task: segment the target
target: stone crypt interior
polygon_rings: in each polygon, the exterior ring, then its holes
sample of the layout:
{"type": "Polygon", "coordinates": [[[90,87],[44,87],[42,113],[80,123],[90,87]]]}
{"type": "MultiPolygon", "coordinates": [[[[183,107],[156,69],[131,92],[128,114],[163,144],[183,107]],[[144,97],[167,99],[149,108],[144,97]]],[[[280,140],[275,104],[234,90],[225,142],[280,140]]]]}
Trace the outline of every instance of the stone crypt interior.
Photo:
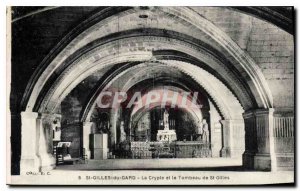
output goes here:
{"type": "Polygon", "coordinates": [[[252,7],[53,7],[12,7],[12,51],[10,109],[11,121],[11,174],[21,174],[29,169],[34,171],[54,169],[200,169],[210,168],[221,169],[227,167],[233,170],[237,168],[243,171],[279,171],[294,170],[294,46],[293,11],[291,7],[274,8],[252,7]],[[99,106],[99,95],[106,90],[126,92],[128,96],[140,91],[142,97],[148,93],[160,91],[177,92],[198,92],[195,102],[202,106],[198,108],[180,108],[177,104],[173,108],[168,102],[163,108],[159,99],[149,108],[135,104],[128,108],[122,105],[129,102],[129,98],[118,108],[104,108],[99,106]]]}

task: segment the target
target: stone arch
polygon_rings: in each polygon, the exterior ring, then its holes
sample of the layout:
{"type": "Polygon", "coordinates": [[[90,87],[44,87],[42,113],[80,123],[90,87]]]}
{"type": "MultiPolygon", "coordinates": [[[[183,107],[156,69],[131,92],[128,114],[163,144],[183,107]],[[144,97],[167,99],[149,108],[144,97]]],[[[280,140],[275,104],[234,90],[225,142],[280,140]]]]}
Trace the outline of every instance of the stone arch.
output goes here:
{"type": "MultiPolygon", "coordinates": [[[[131,128],[135,127],[137,124],[140,118],[142,118],[145,113],[149,111],[150,111],[155,108],[160,107],[160,103],[155,103],[153,107],[151,107],[144,109],[140,109],[143,111],[138,111],[134,114],[131,116],[132,122],[135,124],[132,124],[131,128]]],[[[202,120],[202,115],[200,116],[193,111],[189,109],[183,108],[178,109],[181,110],[187,113],[192,116],[195,121],[193,122],[197,122],[202,120]]]]}
{"type": "MultiPolygon", "coordinates": [[[[147,109],[145,105],[138,107],[140,106],[136,106],[132,108],[131,116],[133,117],[134,116],[138,114],[139,112],[144,111],[148,111],[154,107],[156,107],[160,105],[161,103],[161,101],[157,101],[153,103],[153,107],[149,106],[147,109]]],[[[183,110],[189,113],[196,119],[200,120],[202,119],[202,115],[200,111],[200,107],[199,109],[194,107],[191,107],[187,108],[183,108],[183,110]]],[[[152,88],[146,92],[144,92],[144,94],[153,91],[159,91],[165,88],[165,85],[164,87],[158,87],[152,88]]],[[[174,88],[178,90],[180,90],[180,88],[166,86],[169,91],[174,92],[174,90],[171,90],[170,89],[174,88]]],[[[191,99],[189,98],[188,97],[187,102],[190,104],[194,104],[192,103],[191,103],[191,99]]],[[[176,103],[175,106],[175,107],[177,106],[178,108],[179,104],[180,103],[176,103]]],[[[166,105],[170,105],[170,103],[166,103],[166,105]]],[[[142,100],[144,96],[145,95],[142,95],[142,100]]]]}
{"type": "MultiPolygon", "coordinates": [[[[144,76],[143,73],[151,73],[150,70],[163,65],[165,67],[162,69],[174,68],[184,73],[192,78],[197,83],[205,89],[207,93],[211,97],[213,102],[216,103],[216,108],[218,108],[226,120],[237,121],[241,121],[244,119],[242,117],[243,109],[238,101],[231,92],[227,89],[225,85],[212,75],[204,70],[198,67],[191,64],[180,61],[169,60],[155,61],[143,63],[139,65],[134,66],[123,71],[120,74],[116,75],[104,89],[109,89],[110,85],[114,83],[119,84],[117,80],[128,71],[135,71],[134,68],[143,68],[143,72],[139,72],[138,75],[144,76]]],[[[140,79],[135,76],[131,76],[138,81],[132,81],[129,84],[128,81],[121,81],[122,92],[126,92],[131,86],[139,82],[140,79]]],[[[231,154],[236,157],[241,155],[241,151],[243,151],[243,144],[239,143],[237,144],[242,147],[235,150],[235,154],[227,149],[223,152],[222,156],[231,156],[231,154]]],[[[113,133],[116,137],[117,128],[118,124],[113,122],[117,119],[120,114],[119,112],[112,112],[112,123],[113,133]]],[[[244,136],[243,131],[238,131],[235,133],[236,130],[230,130],[226,128],[231,134],[235,134],[236,140],[237,142],[243,140],[244,136]]],[[[235,129],[243,129],[245,125],[238,123],[235,129]]],[[[229,141],[226,145],[232,145],[229,141]]],[[[85,121],[86,118],[81,120],[85,121]]],[[[93,106],[89,107],[93,109],[93,106]]],[[[97,103],[95,101],[93,104],[97,103]]],[[[230,146],[225,146],[228,147],[230,148],[230,146]]],[[[228,137],[225,138],[228,139],[228,137]]]]}
{"type": "MultiPolygon", "coordinates": [[[[172,77],[163,77],[155,73],[151,72],[146,69],[145,71],[149,74],[155,76],[152,78],[142,79],[138,79],[134,82],[132,82],[130,86],[126,87],[123,90],[127,92],[127,95],[132,95],[132,93],[139,92],[141,93],[141,97],[151,90],[160,87],[170,93],[168,90],[178,89],[177,90],[179,92],[179,97],[177,100],[176,105],[180,104],[181,99],[180,96],[184,92],[193,93],[194,92],[198,92],[197,100],[194,100],[196,104],[201,105],[201,113],[207,117],[209,114],[210,105],[209,104],[208,97],[210,97],[200,85],[195,82],[189,77],[185,75],[180,78],[176,75],[172,77]]],[[[134,111],[134,104],[132,107],[124,110],[125,114],[122,114],[122,116],[131,117],[134,112],[140,114],[134,111]],[[127,114],[130,113],[130,115],[127,114]]],[[[183,109],[188,110],[190,114],[196,113],[200,112],[195,112],[195,108],[188,108],[184,107],[183,109]]],[[[122,108],[126,107],[130,101],[129,97],[124,103],[122,108]]],[[[187,102],[189,102],[194,99],[191,94],[187,98],[187,102]]],[[[174,69],[169,68],[166,70],[174,75],[174,69]]],[[[195,115],[192,115],[194,120],[200,118],[195,115]]],[[[151,66],[151,68],[156,70],[159,68],[151,66]]],[[[164,66],[162,66],[162,70],[165,70],[167,68],[164,66]]],[[[181,109],[179,108],[175,105],[176,109],[181,109]]],[[[119,79],[123,79],[121,76],[119,79]]],[[[164,93],[159,90],[160,93],[164,93]]],[[[191,103],[187,103],[188,106],[191,103]]],[[[128,125],[132,125],[130,122],[128,125]]],[[[218,109],[216,110],[220,113],[218,109]]],[[[143,76],[143,74],[140,75],[143,76]]]]}
{"type": "MultiPolygon", "coordinates": [[[[94,59],[99,53],[99,49],[95,49],[93,54],[94,56],[88,57],[86,58],[82,57],[76,62],[65,70],[63,75],[58,78],[52,86],[47,95],[43,96],[42,97],[44,101],[42,110],[45,110],[47,106],[47,102],[52,101],[48,99],[51,98],[58,104],[59,102],[56,100],[60,100],[74,87],[81,81],[89,75],[102,67],[116,63],[122,63],[130,61],[145,61],[150,60],[153,56],[150,50],[146,50],[142,51],[134,50],[135,54],[131,52],[119,53],[115,55],[111,55],[104,57],[100,60],[95,61],[94,59]],[[55,96],[53,96],[54,91],[57,91],[55,96]],[[65,89],[70,89],[66,92],[65,89]],[[56,96],[61,96],[60,99],[56,96]],[[54,89],[59,89],[58,91],[54,89]],[[101,64],[98,63],[101,62],[101,64]]],[[[174,48],[176,42],[180,43],[182,41],[172,40],[170,44],[167,44],[170,39],[150,37],[146,40],[156,39],[154,41],[159,44],[162,46],[169,46],[174,48]],[[156,42],[157,40],[161,42],[156,42]]],[[[236,88],[236,92],[241,95],[237,97],[243,100],[241,103],[248,105],[251,104],[250,98],[245,95],[245,91],[237,90],[236,88]]],[[[194,51],[193,55],[200,57],[201,52],[190,49],[188,45],[183,47],[179,44],[178,45],[181,51],[188,50],[194,51]]],[[[233,77],[227,76],[227,81],[232,82],[232,87],[242,88],[241,84],[239,84],[233,77]]],[[[213,63],[210,56],[208,58],[206,54],[201,54],[202,59],[206,57],[205,62],[213,63]]],[[[136,38],[123,39],[122,41],[126,43],[126,42],[134,40],[136,38]]],[[[139,40],[145,41],[145,37],[139,40]]],[[[146,42],[145,46],[151,46],[146,42]]],[[[228,74],[225,69],[224,74],[228,74]]],[[[115,42],[112,45],[120,42],[115,42]]],[[[219,67],[220,71],[223,68],[219,67]]],[[[102,47],[98,47],[101,49],[102,47]]],[[[52,110],[50,107],[50,111],[52,110]]]]}
{"type": "MultiPolygon", "coordinates": [[[[260,70],[254,62],[252,58],[238,47],[231,39],[216,27],[210,22],[196,13],[196,12],[189,8],[179,7],[173,7],[169,8],[163,7],[165,8],[154,8],[164,14],[169,15],[173,15],[175,19],[180,19],[182,22],[187,23],[191,26],[203,32],[211,39],[218,44],[236,60],[239,66],[235,66],[242,70],[248,75],[250,80],[249,85],[256,97],[261,98],[259,105],[265,108],[272,107],[272,97],[268,87],[260,70]]],[[[35,104],[36,99],[43,85],[47,80],[57,67],[59,63],[55,59],[56,64],[50,64],[44,73],[39,77],[37,81],[29,85],[29,89],[28,91],[32,96],[25,96],[23,103],[26,105],[26,111],[29,111],[33,109],[33,104],[35,104]],[[28,99],[25,97],[29,97],[28,102],[26,100],[28,99]]],[[[127,11],[131,12],[137,9],[129,9],[127,11]]],[[[86,35],[88,33],[83,31],[82,35],[86,35]]],[[[122,10],[120,14],[126,14],[122,10]]],[[[64,54],[64,59],[68,54],[64,54]]],[[[63,50],[61,53],[65,53],[63,50]]],[[[73,42],[73,43],[77,40],[74,40],[73,42]]]]}
{"type": "MultiPolygon", "coordinates": [[[[118,79],[121,79],[121,76],[131,70],[134,74],[135,69],[143,68],[143,72],[139,72],[138,75],[142,76],[146,73],[151,74],[150,70],[153,69],[154,71],[158,67],[163,67],[164,70],[168,68],[174,68],[184,73],[192,78],[204,88],[212,98],[214,102],[219,102],[215,105],[221,112],[225,119],[226,120],[242,120],[242,116],[243,110],[241,106],[238,101],[231,92],[227,89],[225,85],[212,75],[200,68],[191,64],[179,61],[170,60],[166,61],[162,60],[163,61],[155,61],[142,63],[129,68],[123,71],[110,80],[110,82],[102,90],[109,89],[110,85],[114,83],[119,84],[118,79]],[[220,99],[225,96],[227,100],[220,101],[220,99]],[[216,94],[218,91],[215,90],[219,90],[221,94],[216,94]],[[214,87],[210,87],[209,84],[213,84],[214,87]],[[226,107],[226,101],[228,105],[226,107]]],[[[131,76],[137,81],[132,80],[129,84],[128,81],[121,81],[120,87],[124,87],[120,90],[125,93],[131,86],[139,82],[140,79],[136,76],[131,76]]],[[[112,128],[115,129],[113,135],[117,137],[117,130],[118,124],[114,123],[120,114],[119,112],[112,112],[112,128]]],[[[239,123],[235,128],[243,129],[244,125],[239,123]]],[[[241,131],[240,133],[242,137],[235,135],[238,139],[236,140],[242,140],[243,134],[241,131]]],[[[240,151],[243,151],[242,147],[235,156],[241,156],[240,151]]],[[[82,122],[89,118],[82,118],[82,122]]],[[[223,154],[223,156],[230,156],[230,154],[223,154]]],[[[229,151],[224,151],[224,153],[229,153],[229,151]]],[[[116,139],[112,142],[115,143],[116,139]]],[[[93,109],[93,106],[89,107],[93,109]]],[[[242,146],[244,144],[238,144],[242,146]]],[[[93,104],[97,103],[95,101],[93,104]]]]}
{"type": "MultiPolygon", "coordinates": [[[[98,87],[90,97],[87,103],[82,110],[81,116],[80,118],[82,122],[86,121],[90,118],[91,110],[95,105],[97,101],[96,99],[101,91],[109,88],[112,84],[116,83],[119,87],[116,88],[123,92],[133,91],[129,89],[131,89],[134,85],[138,84],[146,79],[150,79],[151,75],[156,75],[155,80],[164,80],[167,78],[158,77],[157,73],[160,73],[160,71],[165,71],[166,67],[168,69],[169,76],[177,76],[176,72],[180,72],[182,71],[175,68],[167,67],[164,65],[160,65],[160,63],[155,61],[156,62],[150,62],[140,63],[123,70],[115,75],[113,75],[113,78],[109,78],[109,82],[100,80],[101,83],[97,85],[98,87]],[[129,81],[120,80],[125,74],[131,76],[130,78],[131,82],[129,81]],[[142,69],[142,71],[139,70],[142,69]]],[[[199,88],[203,91],[201,87],[197,83],[197,82],[190,78],[187,78],[190,76],[183,76],[187,77],[186,82],[197,84],[199,88]]],[[[178,85],[184,86],[184,84],[178,82],[174,82],[178,88],[178,85]]],[[[197,89],[189,89],[190,92],[197,89]]],[[[159,74],[160,77],[163,74],[159,74]]],[[[198,88],[197,91],[201,91],[198,88]]],[[[185,90],[187,88],[185,85],[185,90]]],[[[168,80],[172,80],[171,78],[168,80]]]]}
{"type": "MultiPolygon", "coordinates": [[[[140,61],[144,62],[153,59],[152,49],[147,49],[144,47],[151,47],[151,43],[146,41],[146,45],[137,45],[133,47],[133,51],[119,52],[122,47],[119,41],[135,41],[140,38],[128,36],[122,39],[104,42],[100,45],[91,40],[91,45],[78,50],[78,52],[71,52],[68,46],[60,52],[60,56],[54,57],[49,56],[50,64],[40,67],[29,84],[23,99],[23,110],[29,113],[33,111],[37,111],[41,113],[54,113],[56,107],[59,102],[52,100],[61,99],[84,78],[97,70],[100,70],[99,63],[106,65],[111,65],[124,62],[140,61]],[[51,90],[46,92],[45,96],[41,95],[43,88],[51,90]],[[98,47],[93,46],[94,42],[99,47],[103,48],[103,52],[100,52],[98,47]],[[42,97],[40,105],[36,106],[40,95],[42,97]],[[51,84],[51,77],[54,82],[51,87],[47,87],[46,84],[51,84]],[[68,68],[63,65],[69,63],[68,68]],[[68,75],[70,81],[66,80],[68,75]],[[115,50],[113,42],[117,48],[115,50]],[[79,56],[75,55],[80,52],[79,56]],[[87,55],[90,55],[87,60],[87,55]],[[101,60],[98,60],[100,56],[101,60]]],[[[251,57],[245,52],[225,34],[210,22],[189,8],[176,7],[170,8],[160,8],[156,9],[165,15],[169,15],[183,22],[181,23],[188,26],[196,31],[203,31],[198,34],[204,34],[201,40],[228,56],[232,62],[232,66],[243,76],[253,95],[248,97],[243,95],[243,91],[236,97],[220,80],[217,86],[226,92],[237,108],[239,108],[243,111],[238,99],[243,100],[248,100],[252,96],[257,101],[257,105],[247,103],[247,101],[241,101],[242,104],[249,105],[246,109],[255,108],[271,108],[273,104],[271,93],[265,80],[260,70],[251,57]]],[[[167,49],[172,49],[173,46],[177,46],[176,50],[183,52],[189,51],[193,53],[196,58],[201,52],[207,58],[206,62],[214,60],[207,50],[194,49],[190,43],[189,46],[180,46],[180,40],[163,37],[154,37],[145,33],[141,39],[150,41],[156,38],[155,46],[167,46],[167,49]]],[[[204,87],[207,81],[211,86],[210,82],[193,75],[195,70],[201,72],[213,81],[218,83],[218,79],[211,74],[194,65],[183,69],[183,62],[186,67],[186,62],[175,60],[169,61],[161,59],[160,63],[183,70],[188,75],[195,79],[204,87]]],[[[248,124],[254,124],[248,127],[247,135],[255,135],[250,141],[255,140],[257,135],[249,128],[256,128],[257,119],[261,120],[258,125],[260,130],[268,130],[272,120],[268,112],[256,111],[243,117],[250,121],[248,124]]],[[[224,114],[234,112],[232,106],[226,107],[225,101],[217,97],[219,91],[213,88],[207,87],[209,94],[216,96],[215,101],[224,114]]],[[[258,151],[253,148],[246,148],[250,151],[259,152],[268,152],[268,145],[272,144],[268,138],[264,137],[258,140],[267,147],[258,151]]],[[[81,35],[76,36],[69,45],[78,48],[85,47],[81,44],[76,42],[76,37],[81,35]]],[[[254,165],[258,164],[255,160],[265,160],[264,156],[258,156],[254,159],[254,165]]],[[[248,159],[253,161],[254,153],[247,153],[248,159]]],[[[230,86],[237,85],[236,93],[243,88],[236,83],[230,86]]],[[[30,125],[31,121],[28,121],[22,124],[30,125]]],[[[84,36],[88,33],[84,31],[80,34],[84,36]]],[[[237,116],[228,116],[229,120],[237,116]]],[[[33,121],[35,116],[29,119],[33,121]]],[[[129,10],[134,12],[134,8],[129,10]]],[[[232,78],[233,82],[237,78],[232,78]]],[[[181,33],[184,31],[176,31],[181,33]]]]}
{"type": "MultiPolygon", "coordinates": [[[[241,113],[243,113],[243,109],[235,96],[228,90],[224,84],[218,80],[212,75],[200,68],[188,63],[177,61],[158,61],[160,62],[151,63],[152,66],[147,69],[152,69],[155,65],[159,64],[163,64],[166,68],[170,67],[171,68],[175,68],[189,76],[193,79],[205,89],[212,98],[217,105],[225,119],[242,119],[241,113]],[[228,96],[225,102],[224,96],[228,96]],[[218,90],[223,93],[218,93],[218,90]],[[231,104],[229,106],[226,102],[231,104]]],[[[118,75],[113,79],[110,82],[103,90],[107,89],[111,84],[121,76],[128,71],[125,70],[118,75]]],[[[126,92],[130,87],[130,86],[134,84],[127,83],[121,91],[126,92]]],[[[91,115],[92,110],[88,110],[89,113],[86,118],[81,120],[83,121],[91,115]]],[[[127,70],[132,70],[136,68],[142,67],[138,65],[127,70]]],[[[146,68],[143,68],[146,73],[146,68]]],[[[96,102],[91,104],[96,104],[96,102]]],[[[92,106],[88,108],[93,108],[92,106]]]]}

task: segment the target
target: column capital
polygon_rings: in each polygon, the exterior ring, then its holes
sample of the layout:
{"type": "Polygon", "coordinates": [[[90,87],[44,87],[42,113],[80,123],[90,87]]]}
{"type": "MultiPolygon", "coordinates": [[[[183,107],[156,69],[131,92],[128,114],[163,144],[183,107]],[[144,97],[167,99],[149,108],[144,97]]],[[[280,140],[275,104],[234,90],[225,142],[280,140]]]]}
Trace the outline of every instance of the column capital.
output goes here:
{"type": "Polygon", "coordinates": [[[267,109],[263,108],[265,109],[253,109],[245,111],[243,114],[244,119],[250,118],[255,116],[268,115],[273,115],[274,111],[274,108],[265,108],[267,109]]]}
{"type": "Polygon", "coordinates": [[[269,108],[267,109],[261,109],[255,110],[255,114],[256,116],[267,115],[273,115],[274,111],[274,108],[269,108]]]}
{"type": "Polygon", "coordinates": [[[37,118],[38,117],[38,113],[36,112],[30,112],[24,111],[26,112],[21,112],[21,117],[24,118],[22,117],[29,118],[37,118]]]}
{"type": "Polygon", "coordinates": [[[224,124],[231,123],[235,123],[233,124],[240,123],[244,123],[244,120],[242,119],[223,119],[225,120],[220,120],[220,123],[224,125],[224,124]]]}
{"type": "Polygon", "coordinates": [[[50,119],[61,118],[61,114],[51,113],[39,113],[39,118],[42,119],[50,119]]]}
{"type": "Polygon", "coordinates": [[[81,125],[85,126],[92,125],[94,123],[90,121],[85,121],[81,123],[83,124],[81,125]]]}

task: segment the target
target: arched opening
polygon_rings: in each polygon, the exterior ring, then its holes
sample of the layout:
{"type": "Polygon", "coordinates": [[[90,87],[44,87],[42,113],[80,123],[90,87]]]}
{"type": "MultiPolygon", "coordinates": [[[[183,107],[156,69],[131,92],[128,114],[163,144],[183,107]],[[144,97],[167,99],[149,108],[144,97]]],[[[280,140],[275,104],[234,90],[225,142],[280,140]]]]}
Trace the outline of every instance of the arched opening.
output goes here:
{"type": "MultiPolygon", "coordinates": [[[[198,92],[206,98],[207,111],[201,110],[201,118],[195,110],[179,110],[176,118],[174,109],[170,110],[169,116],[163,124],[170,123],[174,129],[168,129],[178,131],[178,142],[190,141],[196,143],[198,137],[191,134],[199,127],[198,123],[206,119],[206,124],[200,124],[209,130],[208,143],[211,157],[234,158],[243,159],[244,167],[260,170],[269,170],[276,167],[274,155],[274,142],[269,135],[273,133],[273,100],[268,86],[260,70],[252,58],[246,53],[227,35],[212,23],[189,8],[175,7],[160,7],[147,10],[136,8],[121,10],[98,21],[81,33],[74,37],[73,41],[69,44],[44,66],[43,73],[37,72],[29,85],[23,100],[23,114],[28,118],[22,118],[23,127],[34,124],[34,128],[42,129],[46,127],[45,123],[57,114],[61,112],[62,132],[61,141],[72,142],[71,155],[78,158],[93,159],[115,159],[118,155],[118,151],[125,154],[118,144],[124,140],[132,142],[131,136],[133,133],[133,141],[145,142],[149,139],[153,141],[161,127],[159,121],[164,119],[152,120],[158,118],[158,114],[166,111],[166,107],[159,109],[154,107],[145,113],[139,109],[134,113],[134,107],[119,108],[109,107],[104,108],[97,105],[99,96],[108,91],[129,93],[140,92],[143,99],[143,93],[160,86],[169,86],[193,93],[198,92]],[[152,23],[145,25],[144,21],[138,20],[129,25],[122,24],[136,16],[140,19],[151,19],[152,23]],[[146,127],[146,136],[141,126],[147,115],[152,121],[156,122],[146,127]],[[71,95],[80,88],[86,88],[88,93],[75,98],[71,95]],[[35,123],[37,112],[44,117],[39,124],[35,123]],[[177,28],[166,23],[174,21],[175,17],[177,28]],[[155,19],[158,15],[165,18],[164,22],[155,19]],[[182,129],[178,125],[187,126],[182,129]],[[98,147],[89,145],[96,143],[98,147]],[[211,146],[211,142],[218,143],[211,146]]],[[[45,134],[40,133],[37,139],[47,146],[47,154],[38,156],[40,161],[47,162],[34,164],[41,168],[56,165],[51,163],[54,156],[48,153],[56,142],[45,134]]],[[[131,145],[123,145],[127,152],[131,145]]],[[[192,156],[196,156],[197,151],[192,150],[192,156]]],[[[28,141],[29,137],[23,136],[24,141],[28,141]]],[[[33,161],[38,161],[35,156],[31,156],[33,161]]],[[[117,98],[117,102],[124,103],[117,98]]]]}
{"type": "MultiPolygon", "coordinates": [[[[242,120],[242,108],[233,95],[229,93],[226,98],[223,96],[224,101],[222,101],[214,95],[210,95],[205,89],[212,90],[217,87],[223,87],[225,92],[229,90],[219,81],[212,78],[203,70],[194,68],[191,64],[185,63],[184,67],[175,68],[181,64],[179,62],[167,63],[158,63],[154,61],[132,67],[123,71],[110,80],[110,84],[106,84],[101,91],[110,90],[118,90],[127,92],[127,95],[137,92],[141,93],[140,97],[143,103],[148,99],[143,96],[150,94],[154,89],[158,94],[161,94],[160,90],[172,90],[171,96],[176,92],[181,92],[188,91],[191,93],[200,93],[196,99],[201,105],[201,109],[195,110],[188,108],[188,110],[176,109],[176,106],[170,110],[170,122],[172,129],[178,132],[178,138],[176,132],[176,143],[171,146],[163,145],[169,151],[167,156],[172,157],[186,158],[229,157],[233,156],[240,159],[240,165],[244,146],[243,148],[244,136],[243,131],[244,127],[242,123],[238,124],[237,128],[241,129],[235,137],[239,142],[240,147],[236,155],[230,152],[227,147],[229,147],[229,135],[222,137],[223,128],[221,123],[222,119],[238,119],[242,120]],[[201,133],[197,134],[202,124],[203,118],[207,122],[208,132],[206,133],[207,139],[207,144],[203,144],[204,137],[201,133]],[[191,70],[196,70],[201,77],[191,74],[187,76],[189,65],[191,70]],[[222,115],[219,107],[215,107],[215,98],[222,106],[222,115]],[[226,100],[231,103],[230,107],[223,104],[227,98],[232,100],[226,100]],[[236,108],[230,111],[226,107],[236,108]],[[209,96],[213,101],[207,100],[209,96]],[[200,80],[205,85],[202,87],[200,80]],[[143,71],[137,72],[143,67],[143,71]],[[212,147],[211,141],[215,141],[212,147]],[[186,126],[186,128],[177,125],[186,126]],[[225,138],[226,142],[221,140],[225,138]],[[182,150],[183,146],[187,148],[182,150]]],[[[170,103],[161,108],[161,99],[154,102],[152,107],[146,109],[143,105],[132,104],[132,109],[126,107],[131,101],[132,96],[124,100],[124,106],[120,109],[116,111],[110,108],[111,120],[110,131],[108,137],[110,137],[108,149],[111,151],[112,158],[146,158],[159,157],[159,154],[154,154],[158,149],[149,151],[150,147],[158,143],[160,139],[169,139],[168,136],[157,134],[158,130],[164,130],[162,111],[169,107],[170,103]],[[140,145],[144,146],[137,150],[140,145]],[[116,120],[118,123],[113,124],[116,120]]],[[[86,113],[91,113],[94,107],[98,107],[99,99],[94,99],[93,107],[85,106],[92,109],[86,113]]],[[[91,132],[88,128],[92,126],[88,122],[83,131],[91,132]]],[[[83,138],[87,143],[89,138],[83,138]]],[[[234,134],[233,130],[228,134],[234,134]]],[[[91,116],[91,114],[83,115],[84,116],[91,116]]],[[[89,117],[84,119],[89,121],[89,117]]],[[[88,144],[83,143],[83,147],[88,144]]],[[[102,92],[98,92],[98,96],[102,92]]]]}

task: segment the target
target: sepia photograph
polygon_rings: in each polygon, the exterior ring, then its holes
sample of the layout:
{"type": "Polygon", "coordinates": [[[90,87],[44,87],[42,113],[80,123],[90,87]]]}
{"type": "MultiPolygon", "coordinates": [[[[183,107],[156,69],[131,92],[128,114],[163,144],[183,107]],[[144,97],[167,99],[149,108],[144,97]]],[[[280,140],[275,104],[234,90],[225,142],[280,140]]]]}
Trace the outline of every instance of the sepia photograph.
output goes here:
{"type": "Polygon", "coordinates": [[[295,115],[296,111],[295,90],[295,11],[293,6],[81,6],[6,6],[7,74],[7,146],[7,181],[8,185],[195,185],[268,185],[279,184],[287,186],[295,185],[295,115]]]}

